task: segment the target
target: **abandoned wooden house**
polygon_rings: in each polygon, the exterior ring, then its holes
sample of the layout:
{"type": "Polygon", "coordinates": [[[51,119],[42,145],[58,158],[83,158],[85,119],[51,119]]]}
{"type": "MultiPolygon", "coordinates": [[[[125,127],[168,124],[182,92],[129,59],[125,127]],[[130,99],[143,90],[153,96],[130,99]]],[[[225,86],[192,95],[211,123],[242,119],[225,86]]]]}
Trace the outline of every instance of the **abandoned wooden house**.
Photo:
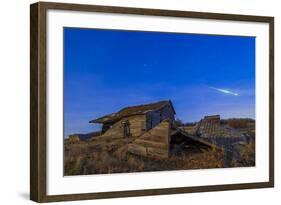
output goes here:
{"type": "Polygon", "coordinates": [[[106,136],[107,135],[113,135],[117,137],[137,137],[161,123],[163,120],[168,119],[174,122],[176,112],[175,111],[171,101],[167,100],[149,104],[141,105],[126,107],[115,113],[112,113],[108,115],[103,116],[94,120],[90,121],[90,123],[98,123],[102,124],[102,135],[106,136]]]}
{"type": "Polygon", "coordinates": [[[211,116],[206,116],[197,123],[195,127],[195,134],[201,137],[206,138],[212,137],[216,135],[220,135],[223,130],[221,126],[220,125],[220,115],[209,115],[211,116]]]}
{"type": "Polygon", "coordinates": [[[111,139],[118,138],[134,138],[134,140],[127,145],[127,150],[129,153],[145,157],[158,158],[168,158],[171,154],[176,153],[182,146],[191,147],[193,146],[198,147],[209,148],[213,145],[199,138],[189,135],[174,125],[176,112],[171,101],[169,100],[142,105],[126,107],[115,113],[109,114],[89,122],[92,123],[98,123],[102,124],[102,133],[101,137],[110,137],[111,139]]]}
{"type": "Polygon", "coordinates": [[[220,115],[211,115],[209,116],[205,116],[203,120],[210,123],[214,123],[219,124],[220,122],[220,115]]]}
{"type": "Polygon", "coordinates": [[[234,158],[239,159],[241,154],[240,151],[241,147],[246,145],[247,141],[247,139],[243,132],[242,132],[238,129],[232,128],[227,125],[225,125],[221,124],[220,119],[220,115],[214,115],[212,116],[206,116],[197,123],[196,128],[196,135],[200,138],[205,140],[206,141],[219,147],[224,151],[225,161],[225,166],[229,166],[228,165],[234,158]]]}
{"type": "Polygon", "coordinates": [[[197,125],[197,130],[196,132],[199,137],[204,138],[211,142],[220,146],[226,146],[226,144],[232,145],[235,142],[247,141],[243,133],[237,129],[229,127],[228,125],[222,125],[220,122],[220,115],[214,115],[212,116],[205,116],[197,125]]]}

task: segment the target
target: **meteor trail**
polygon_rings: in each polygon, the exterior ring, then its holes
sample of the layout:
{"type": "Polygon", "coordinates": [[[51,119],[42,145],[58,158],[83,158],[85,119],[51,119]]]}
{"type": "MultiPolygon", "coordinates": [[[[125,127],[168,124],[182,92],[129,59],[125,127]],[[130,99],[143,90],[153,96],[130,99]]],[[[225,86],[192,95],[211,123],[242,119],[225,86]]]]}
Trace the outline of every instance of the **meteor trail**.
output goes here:
{"type": "Polygon", "coordinates": [[[231,94],[229,95],[239,96],[239,94],[228,90],[214,87],[210,87],[210,86],[208,87],[214,90],[218,91],[225,94],[231,94]]]}

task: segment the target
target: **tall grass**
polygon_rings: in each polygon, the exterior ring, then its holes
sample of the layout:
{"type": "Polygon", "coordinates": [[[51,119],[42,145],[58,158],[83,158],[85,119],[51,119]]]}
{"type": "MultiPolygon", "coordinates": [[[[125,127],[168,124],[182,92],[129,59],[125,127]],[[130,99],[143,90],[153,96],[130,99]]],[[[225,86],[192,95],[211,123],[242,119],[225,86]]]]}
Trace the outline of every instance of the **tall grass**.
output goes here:
{"type": "Polygon", "coordinates": [[[65,143],[64,150],[64,174],[68,175],[102,174],[111,173],[137,172],[146,171],[180,170],[192,169],[215,168],[223,167],[223,153],[216,150],[194,150],[169,157],[171,158],[158,160],[145,158],[130,154],[127,153],[127,144],[123,139],[114,143],[114,146],[109,146],[107,141],[101,142],[101,141],[70,143],[65,143]]]}
{"type": "Polygon", "coordinates": [[[255,166],[255,144],[254,142],[250,142],[250,143],[244,145],[240,148],[239,153],[240,156],[232,160],[231,165],[233,167],[242,167],[255,166]]]}

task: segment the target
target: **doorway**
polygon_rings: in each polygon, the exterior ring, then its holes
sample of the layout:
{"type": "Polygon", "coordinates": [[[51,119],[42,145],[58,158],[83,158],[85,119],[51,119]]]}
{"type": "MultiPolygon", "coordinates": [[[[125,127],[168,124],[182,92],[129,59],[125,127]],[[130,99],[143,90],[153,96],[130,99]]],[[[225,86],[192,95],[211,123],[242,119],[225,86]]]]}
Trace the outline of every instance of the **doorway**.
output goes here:
{"type": "Polygon", "coordinates": [[[129,121],[125,121],[127,122],[124,122],[123,127],[124,137],[130,137],[131,136],[130,129],[130,125],[129,121]]]}

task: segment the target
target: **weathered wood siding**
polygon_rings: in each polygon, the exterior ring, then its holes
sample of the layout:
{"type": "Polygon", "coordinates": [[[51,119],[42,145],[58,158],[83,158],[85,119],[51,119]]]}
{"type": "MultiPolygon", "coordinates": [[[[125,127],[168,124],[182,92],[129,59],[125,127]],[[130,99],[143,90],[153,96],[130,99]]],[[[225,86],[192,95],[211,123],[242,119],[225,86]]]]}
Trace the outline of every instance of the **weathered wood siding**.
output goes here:
{"type": "Polygon", "coordinates": [[[158,110],[148,112],[147,114],[147,118],[146,125],[147,129],[150,129],[154,127],[163,121],[163,120],[168,119],[172,121],[174,121],[174,113],[172,109],[169,105],[168,105],[158,110]]]}
{"type": "Polygon", "coordinates": [[[128,145],[128,151],[133,154],[139,155],[145,157],[155,158],[157,159],[168,158],[169,156],[170,148],[169,150],[170,142],[170,121],[168,120],[164,120],[159,124],[155,127],[148,131],[138,138],[132,143],[128,145]]]}
{"type": "Polygon", "coordinates": [[[112,127],[105,132],[102,136],[107,137],[105,136],[110,136],[115,138],[120,138],[124,137],[124,123],[129,121],[130,133],[132,137],[136,137],[142,135],[146,130],[146,115],[136,115],[134,116],[126,117],[112,125],[112,127]]]}
{"type": "Polygon", "coordinates": [[[134,138],[135,137],[142,135],[146,130],[146,115],[135,115],[137,116],[132,116],[128,118],[130,124],[130,128],[131,134],[134,138]]]}

